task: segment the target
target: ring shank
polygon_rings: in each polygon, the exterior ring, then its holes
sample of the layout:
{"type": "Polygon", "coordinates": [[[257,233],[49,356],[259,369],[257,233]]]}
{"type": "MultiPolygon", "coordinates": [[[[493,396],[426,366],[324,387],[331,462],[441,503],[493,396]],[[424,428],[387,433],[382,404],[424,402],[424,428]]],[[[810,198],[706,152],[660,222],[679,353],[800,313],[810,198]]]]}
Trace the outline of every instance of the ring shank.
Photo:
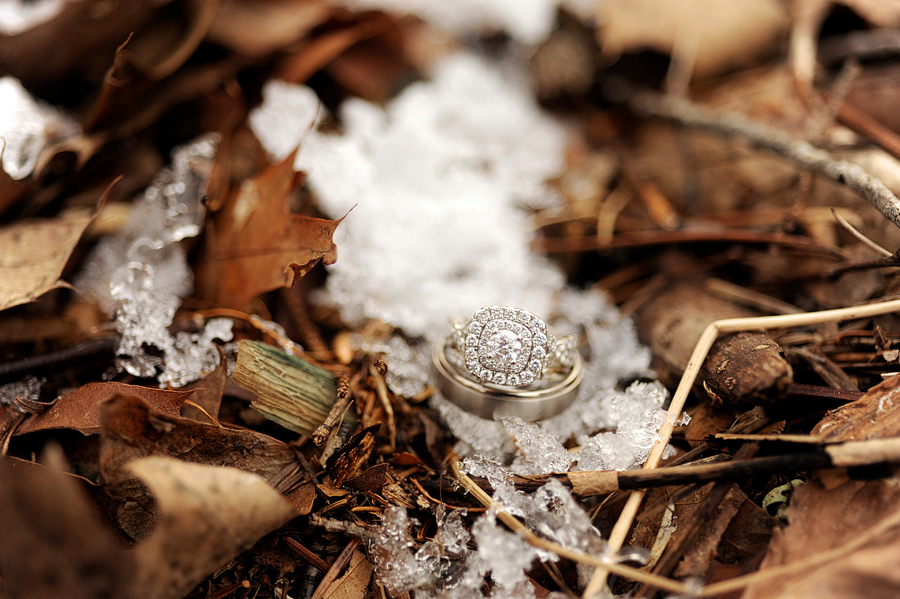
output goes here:
{"type": "Polygon", "coordinates": [[[584,375],[583,363],[580,354],[575,352],[573,366],[564,379],[545,388],[525,390],[484,385],[467,377],[448,361],[445,352],[447,336],[443,336],[435,343],[432,355],[433,368],[436,375],[438,389],[447,400],[466,411],[482,418],[490,419],[506,416],[518,417],[528,421],[542,420],[560,413],[575,400],[584,375]]]}

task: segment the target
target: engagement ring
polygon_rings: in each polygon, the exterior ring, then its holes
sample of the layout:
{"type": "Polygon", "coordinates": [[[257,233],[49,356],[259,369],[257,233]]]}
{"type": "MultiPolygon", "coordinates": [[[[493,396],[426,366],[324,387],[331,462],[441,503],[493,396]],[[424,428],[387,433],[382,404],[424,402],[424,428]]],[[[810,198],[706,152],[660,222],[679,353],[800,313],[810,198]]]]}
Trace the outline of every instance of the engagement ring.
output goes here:
{"type": "Polygon", "coordinates": [[[556,339],[541,319],[527,311],[512,307],[490,306],[478,310],[469,322],[454,325],[451,331],[438,340],[433,349],[432,358],[438,388],[446,399],[463,409],[482,418],[495,418],[501,416],[515,416],[528,421],[542,420],[560,413],[574,401],[584,376],[583,364],[574,335],[556,339]]]}
{"type": "Polygon", "coordinates": [[[522,309],[503,306],[488,306],[478,310],[468,322],[455,326],[450,341],[462,357],[465,367],[472,376],[483,383],[515,387],[528,386],[549,371],[572,368],[576,351],[576,340],[573,335],[558,339],[550,333],[544,321],[532,313],[522,309]]]}

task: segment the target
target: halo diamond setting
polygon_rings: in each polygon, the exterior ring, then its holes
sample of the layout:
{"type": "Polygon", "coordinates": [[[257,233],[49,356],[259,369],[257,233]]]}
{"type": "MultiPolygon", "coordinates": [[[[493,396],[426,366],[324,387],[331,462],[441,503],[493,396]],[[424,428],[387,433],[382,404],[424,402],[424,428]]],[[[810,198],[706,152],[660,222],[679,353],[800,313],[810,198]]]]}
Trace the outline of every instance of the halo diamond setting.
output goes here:
{"type": "Polygon", "coordinates": [[[518,308],[495,306],[488,306],[478,310],[461,332],[464,339],[464,352],[466,368],[474,376],[484,382],[497,385],[518,386],[529,385],[541,376],[548,356],[553,353],[548,345],[549,337],[545,323],[532,313],[518,308]]]}

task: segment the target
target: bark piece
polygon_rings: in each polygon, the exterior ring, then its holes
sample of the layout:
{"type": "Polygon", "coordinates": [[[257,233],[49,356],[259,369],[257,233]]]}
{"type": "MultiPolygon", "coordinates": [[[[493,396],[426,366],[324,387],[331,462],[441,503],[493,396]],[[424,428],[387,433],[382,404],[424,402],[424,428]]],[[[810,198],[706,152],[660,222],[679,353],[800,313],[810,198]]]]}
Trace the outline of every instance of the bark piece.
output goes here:
{"type": "MultiPolygon", "coordinates": [[[[724,404],[729,407],[741,408],[750,403],[757,405],[771,404],[786,396],[793,381],[793,372],[779,345],[766,332],[743,332],[720,337],[709,352],[698,380],[715,405],[724,404]]],[[[700,287],[690,284],[683,284],[663,293],[638,313],[637,326],[641,340],[650,346],[654,356],[654,365],[663,381],[671,385],[677,384],[698,339],[707,325],[716,320],[727,318],[756,316],[751,312],[707,294],[700,287]]]]}
{"type": "Polygon", "coordinates": [[[811,432],[812,435],[821,435],[829,442],[895,437],[900,436],[900,376],[891,377],[872,388],[860,399],[829,412],[816,426],[811,432]]]}

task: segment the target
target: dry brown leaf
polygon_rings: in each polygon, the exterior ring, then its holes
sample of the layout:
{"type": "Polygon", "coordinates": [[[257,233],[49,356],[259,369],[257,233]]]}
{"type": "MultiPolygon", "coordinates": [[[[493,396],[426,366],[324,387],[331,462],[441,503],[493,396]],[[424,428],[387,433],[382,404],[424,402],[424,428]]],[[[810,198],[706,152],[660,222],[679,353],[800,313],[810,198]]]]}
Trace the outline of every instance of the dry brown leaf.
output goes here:
{"type": "Polygon", "coordinates": [[[776,0],[755,0],[740,2],[721,2],[717,0],[611,0],[597,3],[598,41],[606,58],[616,58],[624,52],[652,49],[672,55],[684,65],[693,65],[693,75],[698,78],[720,73],[733,68],[752,64],[775,47],[775,42],[787,33],[789,22],[787,10],[783,3],[776,0]]]}
{"type": "MultiPolygon", "coordinates": [[[[782,531],[776,531],[759,571],[797,561],[845,544],[864,534],[886,516],[894,515],[900,502],[900,487],[895,479],[882,481],[849,481],[838,487],[827,489],[817,481],[807,482],[793,494],[788,512],[789,525],[782,531]]],[[[847,555],[812,569],[808,568],[749,585],[741,599],[820,599],[824,597],[839,599],[894,599],[900,586],[900,540],[895,527],[847,555]]]]}
{"type": "Polygon", "coordinates": [[[193,391],[174,391],[149,388],[111,381],[90,383],[62,396],[47,410],[26,420],[17,430],[16,435],[52,429],[75,429],[86,435],[100,433],[100,404],[119,395],[136,397],[161,413],[173,417],[178,416],[183,402],[191,396],[193,391]]]}
{"type": "Polygon", "coordinates": [[[361,552],[356,551],[352,556],[349,564],[344,574],[330,585],[323,595],[323,599],[361,599],[367,596],[368,585],[373,572],[372,565],[361,552]]]}
{"type": "Polygon", "coordinates": [[[130,463],[128,468],[150,488],[160,507],[161,517],[152,537],[134,550],[138,568],[135,585],[145,599],[181,598],[207,576],[266,534],[286,523],[297,514],[289,503],[258,476],[235,468],[192,464],[165,457],[149,457],[130,463]]]}
{"type": "Polygon", "coordinates": [[[209,30],[208,39],[229,48],[239,54],[249,57],[262,57],[280,49],[302,38],[314,28],[328,20],[336,10],[330,3],[321,1],[287,2],[280,0],[224,0],[209,30]]]}
{"type": "Polygon", "coordinates": [[[336,258],[336,247],[332,239],[334,231],[340,222],[289,214],[287,200],[303,179],[303,175],[292,170],[296,151],[281,162],[272,166],[242,186],[226,203],[207,228],[208,246],[198,272],[198,293],[222,306],[241,309],[260,294],[281,287],[289,287],[321,260],[330,265],[336,258]]]}
{"type": "Polygon", "coordinates": [[[118,395],[101,405],[102,438],[100,462],[106,480],[121,478],[123,465],[135,459],[151,455],[165,455],[191,462],[235,467],[258,475],[268,481],[275,481],[284,470],[297,462],[295,451],[283,442],[255,431],[224,428],[164,414],[151,408],[135,396],[118,395]]]}
{"type": "MultiPolygon", "coordinates": [[[[2,575],[2,595],[6,598],[65,597],[74,599],[104,597],[127,597],[135,568],[133,558],[98,520],[86,497],[73,479],[53,469],[31,463],[0,459],[0,571],[2,575]]],[[[62,462],[61,454],[51,461],[62,462]]]]}
{"type": "Polygon", "coordinates": [[[83,211],[64,214],[54,219],[40,219],[20,221],[0,229],[0,310],[33,301],[50,290],[68,285],[59,279],[66,264],[84,231],[93,218],[93,214],[83,211]]]}
{"type": "Polygon", "coordinates": [[[133,35],[131,43],[122,50],[128,57],[130,63],[152,80],[160,80],[170,75],[188,60],[206,36],[219,8],[220,0],[185,0],[170,5],[171,10],[158,12],[153,20],[144,28],[133,35]]]}
{"type": "Polygon", "coordinates": [[[61,11],[55,18],[16,35],[0,37],[0,71],[15,76],[28,86],[54,81],[86,71],[89,78],[97,68],[97,57],[106,60],[110,53],[132,32],[142,27],[160,7],[172,0],[126,0],[104,3],[85,0],[63,3],[61,11]]]}
{"type": "Polygon", "coordinates": [[[326,461],[326,470],[335,487],[341,487],[345,480],[354,478],[361,475],[375,446],[375,435],[382,425],[378,423],[356,433],[338,450],[326,461]]]}
{"type": "Polygon", "coordinates": [[[218,92],[235,78],[233,68],[222,64],[205,64],[194,66],[186,66],[160,81],[154,79],[154,68],[144,65],[138,65],[137,60],[129,48],[133,42],[130,37],[115,52],[113,63],[106,73],[102,89],[89,117],[85,121],[85,131],[101,140],[129,137],[153,125],[173,106],[192,99],[218,92]]]}
{"type": "Polygon", "coordinates": [[[151,409],[138,398],[120,395],[104,403],[101,408],[102,431],[99,460],[100,474],[106,494],[117,504],[116,517],[118,524],[126,534],[137,540],[146,539],[157,520],[159,512],[149,492],[126,467],[133,461],[148,456],[174,457],[187,462],[234,467],[257,475],[274,485],[287,473],[297,467],[297,458],[292,448],[277,440],[257,432],[246,430],[233,430],[166,415],[151,409]]]}
{"type": "Polygon", "coordinates": [[[305,83],[310,77],[348,49],[359,42],[383,31],[386,27],[384,15],[376,14],[360,18],[359,22],[352,23],[347,27],[324,33],[315,37],[302,47],[284,58],[276,70],[275,77],[288,82],[300,84],[305,83]]]}
{"type": "Polygon", "coordinates": [[[182,417],[209,424],[210,418],[217,419],[225,387],[228,379],[227,362],[225,355],[221,348],[217,346],[220,357],[219,365],[201,380],[186,386],[182,390],[195,392],[188,403],[182,404],[181,409],[182,417]]]}

